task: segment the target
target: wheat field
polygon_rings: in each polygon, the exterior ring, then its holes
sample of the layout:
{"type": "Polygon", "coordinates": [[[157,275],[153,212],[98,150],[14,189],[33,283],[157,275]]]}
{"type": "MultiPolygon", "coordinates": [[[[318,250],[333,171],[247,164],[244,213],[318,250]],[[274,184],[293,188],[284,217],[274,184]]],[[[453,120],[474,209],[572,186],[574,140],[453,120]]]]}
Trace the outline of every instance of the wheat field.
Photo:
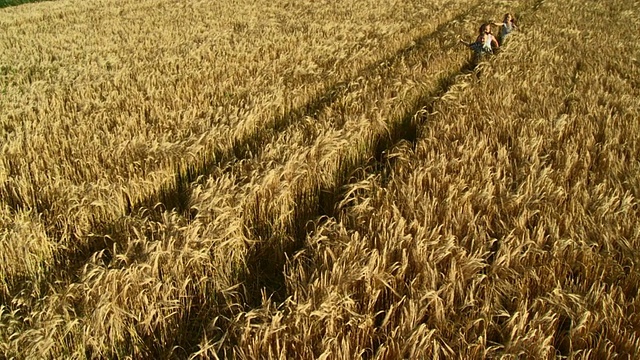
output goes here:
{"type": "Polygon", "coordinates": [[[635,358],[640,356],[639,269],[634,266],[640,259],[640,42],[632,39],[640,30],[640,2],[632,0],[404,1],[276,1],[61,0],[0,8],[0,359],[189,359],[202,358],[279,359],[334,359],[635,358]],[[457,39],[473,39],[481,22],[501,20],[505,11],[515,14],[520,28],[497,53],[472,66],[469,52],[457,39]]]}

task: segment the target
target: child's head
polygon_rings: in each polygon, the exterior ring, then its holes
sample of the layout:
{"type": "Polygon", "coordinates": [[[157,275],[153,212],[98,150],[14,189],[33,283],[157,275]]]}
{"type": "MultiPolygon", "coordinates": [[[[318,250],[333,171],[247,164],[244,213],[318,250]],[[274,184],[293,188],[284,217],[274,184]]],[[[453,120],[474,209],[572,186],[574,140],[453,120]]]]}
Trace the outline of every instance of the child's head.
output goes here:
{"type": "Polygon", "coordinates": [[[504,16],[503,23],[509,23],[514,21],[514,20],[513,16],[509,13],[506,13],[504,16]]]}
{"type": "Polygon", "coordinates": [[[491,27],[490,23],[484,23],[480,26],[479,30],[479,34],[481,35],[486,34],[491,34],[491,27]]]}

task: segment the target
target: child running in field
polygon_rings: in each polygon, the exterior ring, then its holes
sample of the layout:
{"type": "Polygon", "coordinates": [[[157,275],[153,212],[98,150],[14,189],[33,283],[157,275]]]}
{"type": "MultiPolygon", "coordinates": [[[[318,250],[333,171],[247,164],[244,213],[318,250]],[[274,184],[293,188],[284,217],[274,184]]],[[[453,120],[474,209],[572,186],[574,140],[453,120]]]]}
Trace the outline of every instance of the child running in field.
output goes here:
{"type": "Polygon", "coordinates": [[[461,39],[459,41],[474,51],[473,63],[477,64],[483,55],[489,54],[493,54],[494,49],[496,50],[500,47],[496,39],[491,32],[491,23],[483,23],[479,29],[479,34],[475,42],[471,43],[461,39]]]}
{"type": "Polygon", "coordinates": [[[501,26],[500,37],[499,35],[498,42],[501,47],[505,42],[509,34],[517,28],[516,22],[514,17],[509,13],[504,14],[503,23],[492,23],[496,26],[501,26]]]}

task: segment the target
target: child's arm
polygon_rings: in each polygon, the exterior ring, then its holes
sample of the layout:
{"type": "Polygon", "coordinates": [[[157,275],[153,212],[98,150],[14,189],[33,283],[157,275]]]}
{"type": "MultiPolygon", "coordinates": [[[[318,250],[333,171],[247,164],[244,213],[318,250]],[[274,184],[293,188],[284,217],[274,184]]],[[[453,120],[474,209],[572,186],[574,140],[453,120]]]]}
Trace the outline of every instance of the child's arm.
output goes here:
{"type": "Polygon", "coordinates": [[[496,36],[491,36],[491,42],[492,48],[497,49],[499,48],[499,45],[495,37],[496,36]]]}

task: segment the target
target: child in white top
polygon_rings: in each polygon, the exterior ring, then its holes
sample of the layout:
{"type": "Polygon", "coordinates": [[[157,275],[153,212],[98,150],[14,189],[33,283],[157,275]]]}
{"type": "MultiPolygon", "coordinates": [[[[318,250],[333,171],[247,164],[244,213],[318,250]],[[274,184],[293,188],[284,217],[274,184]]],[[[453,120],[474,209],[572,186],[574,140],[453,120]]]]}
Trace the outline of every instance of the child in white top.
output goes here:
{"type": "Polygon", "coordinates": [[[503,23],[494,23],[492,24],[501,27],[500,35],[498,41],[501,46],[505,41],[508,35],[517,28],[516,22],[514,17],[509,13],[504,14],[503,23]]]}
{"type": "Polygon", "coordinates": [[[467,42],[460,38],[460,42],[472,49],[476,55],[492,54],[494,49],[498,49],[499,45],[496,39],[491,32],[491,23],[486,23],[481,25],[479,29],[479,34],[475,42],[471,43],[467,42]]]}

